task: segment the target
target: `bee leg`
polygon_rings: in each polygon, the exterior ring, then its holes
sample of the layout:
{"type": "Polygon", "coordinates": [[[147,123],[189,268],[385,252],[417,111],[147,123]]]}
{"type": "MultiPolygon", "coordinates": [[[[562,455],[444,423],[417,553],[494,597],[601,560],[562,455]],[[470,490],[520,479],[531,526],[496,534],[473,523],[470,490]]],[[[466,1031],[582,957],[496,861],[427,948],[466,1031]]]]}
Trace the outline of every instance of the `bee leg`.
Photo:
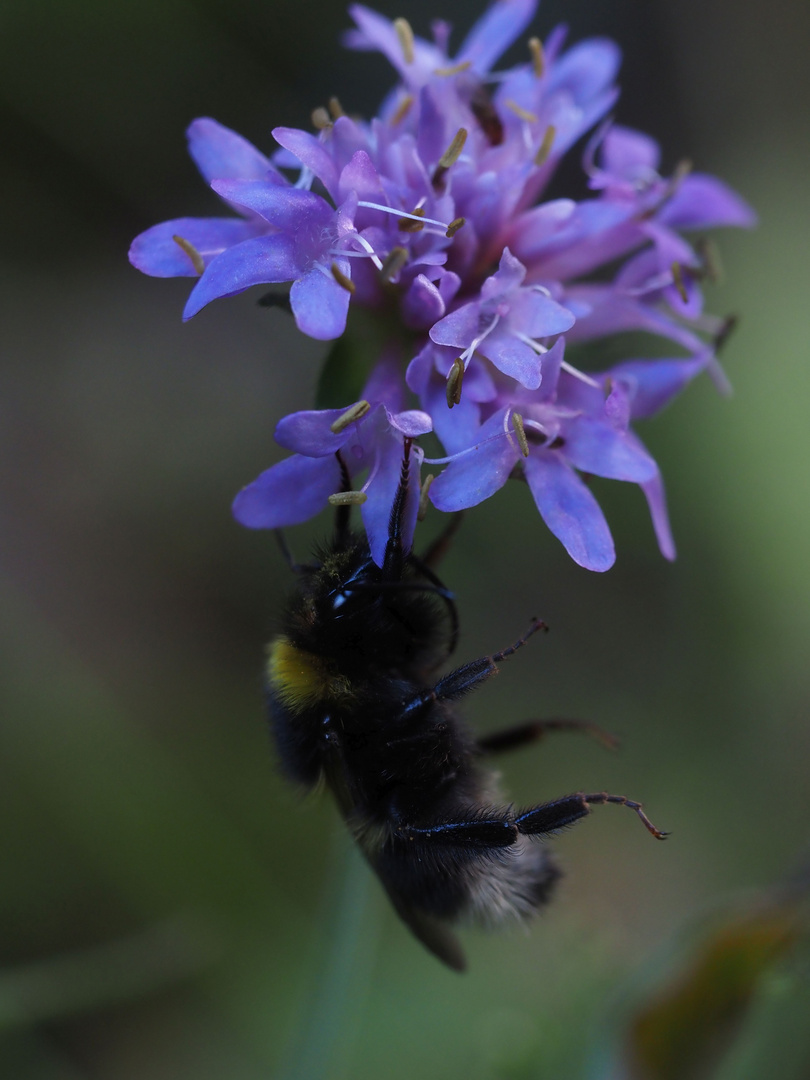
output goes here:
{"type": "Polygon", "coordinates": [[[437,701],[445,701],[458,699],[471,691],[498,672],[498,663],[511,655],[524,645],[534,633],[540,630],[548,630],[547,624],[535,618],[524,636],[519,639],[511,646],[497,653],[482,657],[463,665],[442,677],[432,689],[424,692],[407,704],[403,711],[402,716],[425,709],[437,701]]]}
{"type": "Polygon", "coordinates": [[[385,550],[382,569],[384,579],[391,581],[401,581],[402,571],[406,556],[403,540],[403,529],[406,506],[410,483],[410,454],[413,440],[407,436],[404,440],[402,461],[399,481],[390,513],[388,528],[388,537],[385,550]]]}
{"type": "Polygon", "coordinates": [[[626,806],[637,814],[644,825],[656,839],[665,839],[668,834],[657,829],[645,815],[641,804],[624,796],[611,795],[606,792],[587,794],[579,792],[530,809],[515,817],[515,823],[520,833],[531,836],[540,836],[548,834],[575,823],[590,813],[592,805],[600,805],[611,803],[626,806]]]}
{"type": "Polygon", "coordinates": [[[406,841],[424,843],[431,845],[467,848],[472,847],[491,849],[511,846],[517,839],[519,830],[516,824],[505,817],[492,817],[441,823],[430,827],[418,827],[403,823],[396,826],[395,837],[406,841]]]}
{"type": "Polygon", "coordinates": [[[530,720],[502,731],[493,732],[478,739],[479,748],[486,753],[496,753],[519,748],[525,745],[542,739],[547,733],[555,731],[577,731],[588,735],[609,749],[616,749],[618,745],[617,738],[591,722],[556,717],[545,719],[530,720]]]}

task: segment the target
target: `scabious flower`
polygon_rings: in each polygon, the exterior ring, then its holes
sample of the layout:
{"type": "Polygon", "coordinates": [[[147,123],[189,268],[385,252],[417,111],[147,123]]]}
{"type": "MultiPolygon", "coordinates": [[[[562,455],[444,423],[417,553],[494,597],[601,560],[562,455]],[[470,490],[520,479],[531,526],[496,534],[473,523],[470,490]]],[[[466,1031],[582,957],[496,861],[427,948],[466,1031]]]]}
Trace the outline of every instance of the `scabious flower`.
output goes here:
{"type": "Polygon", "coordinates": [[[668,178],[660,174],[660,150],[652,138],[604,119],[617,100],[618,48],[606,39],[591,39],[566,50],[564,29],[528,41],[527,61],[502,71],[492,70],[534,17],[537,0],[496,0],[452,55],[447,23],[433,23],[433,41],[417,38],[404,18],[392,22],[357,3],[349,9],[356,26],[344,39],[350,48],[383,52],[400,78],[370,122],[348,117],[336,99],[313,114],[314,132],[278,127],[272,160],[212,120],[196,120],[189,130],[190,151],[213,191],[242,218],[178,219],[154,227],[136,239],[129,255],[139,270],[159,276],[199,276],[184,311],[189,318],[211,301],[257,284],[291,282],[290,304],[300,330],[323,341],[343,335],[352,305],[371,311],[393,341],[411,345],[407,374],[387,355],[363,392],[370,409],[341,428],[344,410],[297,413],[278,424],[277,439],[295,455],[268,471],[236,499],[237,519],[253,527],[274,527],[311,517],[353,475],[368,467],[363,514],[374,558],[382,560],[385,525],[403,442],[433,429],[447,453],[429,496],[436,507],[447,511],[473,505],[494,493],[510,475],[522,474],[544,520],[577,562],[596,571],[609,568],[615,557],[610,531],[582,474],[637,482],[647,498],[662,553],[674,557],[659,470],[629,424],[659,409],[698,372],[707,369],[722,387],[725,383],[714,352],[727,324],[703,311],[702,283],[712,275],[712,262],[702,241],[691,245],[684,232],[754,223],[750,208],[722,182],[681,165],[668,178]],[[602,372],[578,370],[566,357],[566,348],[630,331],[662,340],[649,351],[602,372]],[[590,193],[585,199],[542,198],[560,158],[590,130],[582,161],[590,193]],[[422,409],[408,411],[406,382],[422,409]]]}

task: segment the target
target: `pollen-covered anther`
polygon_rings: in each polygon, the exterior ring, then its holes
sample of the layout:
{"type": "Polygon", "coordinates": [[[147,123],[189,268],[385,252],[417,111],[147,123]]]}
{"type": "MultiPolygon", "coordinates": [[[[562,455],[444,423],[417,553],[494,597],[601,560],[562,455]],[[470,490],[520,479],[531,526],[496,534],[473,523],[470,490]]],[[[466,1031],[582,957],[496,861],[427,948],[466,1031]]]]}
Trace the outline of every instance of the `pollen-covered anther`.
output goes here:
{"type": "Polygon", "coordinates": [[[440,157],[432,178],[432,184],[434,188],[441,184],[445,174],[456,162],[460,156],[466,142],[468,131],[462,127],[457,132],[447,149],[440,157]]]}
{"type": "Polygon", "coordinates": [[[414,37],[412,29],[408,21],[404,17],[400,17],[394,20],[394,27],[405,62],[407,65],[413,64],[415,55],[414,50],[414,37]]]}
{"type": "Polygon", "coordinates": [[[531,56],[532,65],[535,76],[539,79],[544,74],[545,68],[545,59],[544,52],[541,40],[536,37],[531,37],[528,42],[528,46],[531,56]]]}
{"type": "Polygon", "coordinates": [[[366,400],[361,400],[350,407],[335,420],[330,424],[330,429],[333,434],[340,434],[345,430],[353,423],[364,417],[370,411],[370,403],[366,400]]]}
{"type": "Polygon", "coordinates": [[[325,130],[331,128],[333,122],[328,111],[324,107],[320,106],[311,111],[311,121],[316,130],[325,130]]]}
{"type": "Polygon", "coordinates": [[[467,70],[471,67],[471,61],[467,60],[454,65],[434,69],[433,74],[440,77],[449,77],[467,70]]]}
{"type": "Polygon", "coordinates": [[[336,263],[331,263],[331,273],[335,281],[344,289],[352,295],[355,291],[356,287],[349,277],[340,270],[336,263]]]}
{"type": "Polygon", "coordinates": [[[328,498],[329,505],[336,507],[343,506],[356,506],[361,505],[367,501],[367,496],[365,492],[361,491],[344,491],[331,494],[328,498]]]}
{"type": "Polygon", "coordinates": [[[173,235],[172,239],[189,258],[195,271],[198,275],[202,275],[205,269],[205,264],[202,256],[195,246],[181,236],[177,235],[173,235]]]}
{"type": "Polygon", "coordinates": [[[457,358],[454,362],[447,376],[446,393],[447,406],[451,409],[461,401],[462,388],[465,369],[464,364],[461,358],[457,358]]]}
{"type": "Polygon", "coordinates": [[[404,96],[390,120],[392,126],[398,125],[406,116],[413,106],[414,100],[414,96],[409,94],[404,96]]]}
{"type": "Polygon", "coordinates": [[[429,490],[433,483],[435,478],[433,474],[428,474],[425,479],[421,489],[418,509],[417,514],[417,518],[420,522],[424,520],[427,514],[429,503],[429,490]]]}
{"type": "Polygon", "coordinates": [[[679,262],[675,261],[671,264],[671,270],[673,279],[673,283],[682,301],[686,304],[689,298],[685,283],[683,269],[679,262]]]}
{"type": "Polygon", "coordinates": [[[714,334],[713,341],[715,352],[719,352],[726,343],[739,324],[739,317],[735,314],[731,314],[724,319],[716,333],[714,334]]]}
{"type": "Polygon", "coordinates": [[[418,232],[424,229],[424,222],[417,219],[425,218],[425,212],[423,208],[417,207],[412,211],[408,217],[402,217],[399,223],[399,227],[400,231],[412,233],[418,232]]]}
{"type": "Polygon", "coordinates": [[[542,166],[547,160],[550,154],[557,133],[555,125],[549,125],[546,129],[539,147],[535,154],[534,163],[537,166],[542,166]]]}
{"type": "Polygon", "coordinates": [[[466,223],[466,218],[460,217],[453,220],[448,226],[445,235],[448,238],[452,238],[466,223]]]}
{"type": "Polygon", "coordinates": [[[525,109],[512,99],[507,99],[503,104],[521,119],[529,123],[536,123],[538,119],[537,115],[525,109]]]}
{"type": "Polygon", "coordinates": [[[329,98],[328,106],[329,112],[332,118],[335,120],[346,115],[339,100],[335,95],[329,98]]]}
{"type": "Polygon", "coordinates": [[[718,247],[711,237],[702,237],[695,246],[702,263],[702,267],[705,278],[713,284],[721,283],[723,279],[723,268],[718,247]]]}
{"type": "Polygon", "coordinates": [[[526,459],[529,455],[529,445],[524,426],[523,418],[521,414],[513,411],[512,418],[513,430],[519,446],[522,456],[526,459]]]}
{"type": "Polygon", "coordinates": [[[392,281],[406,264],[408,260],[409,256],[408,250],[401,246],[395,246],[390,251],[384,260],[380,274],[381,279],[386,282],[392,281]]]}

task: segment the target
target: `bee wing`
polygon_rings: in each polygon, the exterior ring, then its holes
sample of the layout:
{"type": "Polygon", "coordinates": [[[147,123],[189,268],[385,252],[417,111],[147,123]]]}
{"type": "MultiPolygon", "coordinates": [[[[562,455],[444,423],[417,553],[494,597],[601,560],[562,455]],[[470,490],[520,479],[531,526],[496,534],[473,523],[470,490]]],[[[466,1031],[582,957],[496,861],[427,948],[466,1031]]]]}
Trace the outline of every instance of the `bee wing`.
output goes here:
{"type": "Polygon", "coordinates": [[[467,966],[465,954],[455,934],[440,920],[416,909],[406,903],[398,893],[383,880],[384,886],[397,913],[416,937],[432,954],[449,967],[458,972],[464,972],[467,966]]]}

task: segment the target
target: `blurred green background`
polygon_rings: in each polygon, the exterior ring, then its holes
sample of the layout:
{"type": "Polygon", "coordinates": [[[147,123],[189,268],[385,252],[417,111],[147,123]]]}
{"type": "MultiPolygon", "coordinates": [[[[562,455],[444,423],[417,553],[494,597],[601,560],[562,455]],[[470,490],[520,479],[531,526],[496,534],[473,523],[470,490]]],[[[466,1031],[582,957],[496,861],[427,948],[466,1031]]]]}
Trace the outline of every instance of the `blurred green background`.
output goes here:
{"type": "MultiPolygon", "coordinates": [[[[463,659],[504,646],[538,612],[554,631],[515,658],[466,708],[479,730],[534,715],[587,716],[623,738],[617,754],[567,736],[504,760],[505,779],[518,804],[602,787],[641,799],[671,840],[655,845],[629,813],[606,807],[554,843],[567,873],[555,902],[528,933],[466,934],[471,970],[463,979],[445,971],[411,940],[349,849],[328,799],[299,799],[277,777],[264,725],[260,683],[263,647],[291,578],[270,536],[238,529],[228,514],[232,494],[281,455],[271,436],[278,417],[309,402],[324,348],[297,334],[281,312],[259,309],[252,294],[214,304],[185,327],[179,320],[188,282],[147,279],[128,266],[125,250],[134,234],[167,217],[218,212],[186,154],[183,130],[194,116],[211,115],[269,151],[273,125],[308,126],[310,110],[336,92],[348,111],[371,114],[392,80],[380,58],[338,48],[349,21],[343,4],[265,0],[3,0],[0,15],[3,234],[0,303],[0,636],[0,856],[0,1076],[14,1080],[248,1080],[271,1077],[576,1078],[630,1075],[611,1049],[644,989],[690,952],[707,915],[783,880],[810,855],[808,348],[810,201],[810,11],[804,0],[545,0],[532,30],[542,35],[564,18],[574,41],[596,33],[615,37],[626,53],[617,118],[661,138],[667,169],[684,157],[725,178],[753,203],[762,218],[757,232],[718,235],[727,280],[708,297],[711,310],[742,315],[724,358],[736,395],[723,401],[705,379],[641,432],[663,467],[680,558],[671,566],[658,555],[638,489],[599,485],[620,553],[616,568],[602,577],[578,569],[540,524],[524,489],[506,491],[470,515],[442,573],[459,598],[463,659]]],[[[436,14],[467,30],[477,4],[380,3],[424,34],[436,14]]],[[[783,994],[808,1003],[807,960],[759,989],[764,1028],[783,994]]],[[[322,519],[289,535],[301,556],[329,525],[322,519]]],[[[765,1077],[751,1055],[723,1077],[765,1077]]]]}

